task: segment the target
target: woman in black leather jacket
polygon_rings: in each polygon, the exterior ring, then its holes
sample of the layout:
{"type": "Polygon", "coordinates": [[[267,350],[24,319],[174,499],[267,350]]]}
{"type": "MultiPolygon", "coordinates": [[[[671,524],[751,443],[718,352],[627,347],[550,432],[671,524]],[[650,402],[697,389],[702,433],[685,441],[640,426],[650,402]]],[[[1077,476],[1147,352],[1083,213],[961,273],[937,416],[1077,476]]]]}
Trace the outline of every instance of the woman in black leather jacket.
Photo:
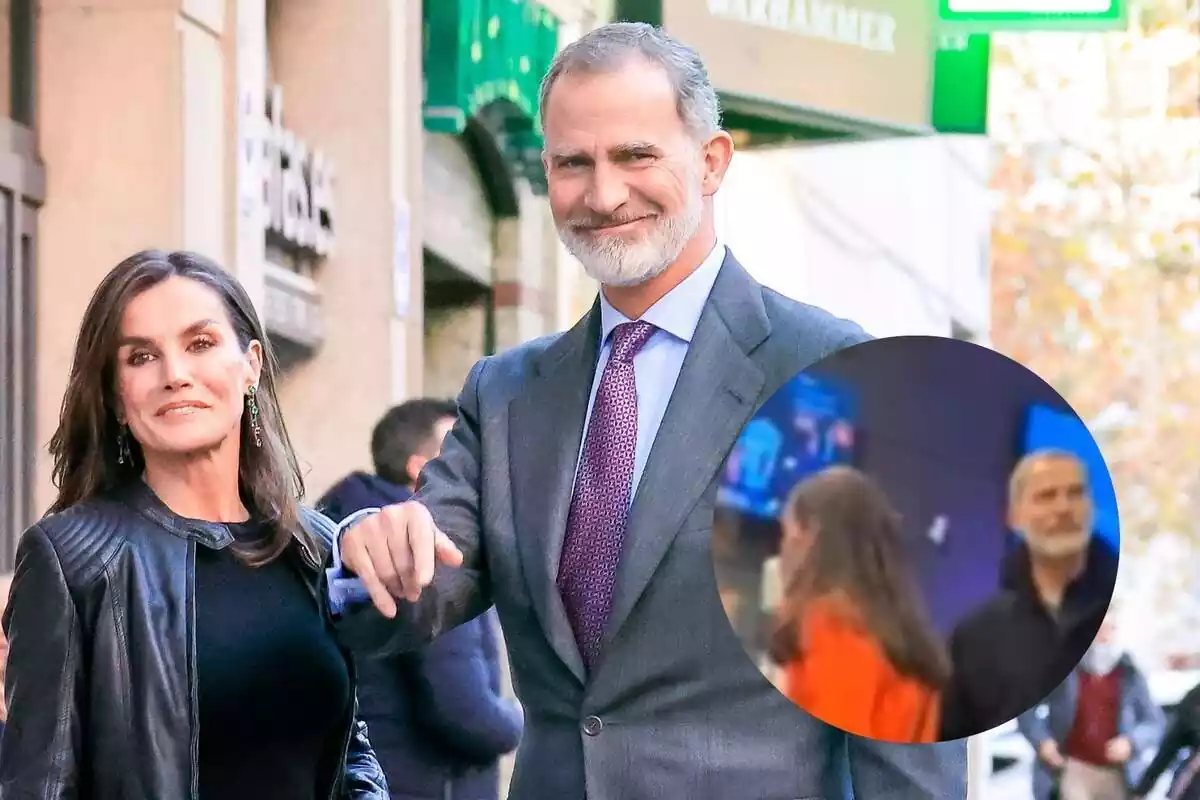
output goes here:
{"type": "Polygon", "coordinates": [[[48,515],[21,536],[5,627],[10,644],[7,674],[8,725],[0,752],[0,798],[191,799],[385,800],[387,785],[357,714],[352,661],[332,637],[321,572],[335,529],[325,517],[297,505],[303,483],[277,403],[273,364],[264,330],[244,289],[218,266],[194,254],[148,251],[123,261],[103,280],[84,315],[57,431],[51,442],[58,496],[48,515]]]}

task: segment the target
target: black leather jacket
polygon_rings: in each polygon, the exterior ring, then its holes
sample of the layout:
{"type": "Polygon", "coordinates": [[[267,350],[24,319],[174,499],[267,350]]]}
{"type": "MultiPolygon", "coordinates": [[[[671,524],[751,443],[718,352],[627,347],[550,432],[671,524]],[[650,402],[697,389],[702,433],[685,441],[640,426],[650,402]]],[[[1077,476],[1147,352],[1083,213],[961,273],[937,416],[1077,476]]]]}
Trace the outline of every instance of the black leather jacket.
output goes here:
{"type": "MultiPolygon", "coordinates": [[[[139,480],[134,485],[106,497],[92,499],[45,518],[25,532],[18,547],[12,597],[3,622],[11,643],[7,675],[8,723],[0,753],[0,799],[197,800],[198,707],[196,675],[194,579],[196,546],[221,549],[233,541],[225,525],[187,520],[174,514],[139,480]]],[[[387,800],[387,784],[357,713],[357,700],[344,720],[345,743],[339,765],[329,764],[329,797],[339,800],[387,800]]],[[[326,553],[301,550],[306,574],[321,613],[327,617],[321,566],[326,553]]],[[[304,524],[328,550],[335,528],[326,518],[305,508],[304,524]]]]}

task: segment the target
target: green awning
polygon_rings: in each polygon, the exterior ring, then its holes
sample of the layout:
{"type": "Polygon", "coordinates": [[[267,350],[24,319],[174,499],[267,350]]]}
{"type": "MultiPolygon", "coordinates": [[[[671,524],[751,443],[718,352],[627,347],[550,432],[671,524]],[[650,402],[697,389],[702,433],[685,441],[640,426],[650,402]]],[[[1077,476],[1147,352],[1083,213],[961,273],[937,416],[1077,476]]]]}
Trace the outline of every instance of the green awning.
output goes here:
{"type": "Polygon", "coordinates": [[[538,102],[539,85],[559,47],[559,20],[534,0],[425,0],[424,7],[424,68],[426,87],[424,110],[424,129],[435,133],[462,134],[471,119],[486,123],[503,154],[517,173],[539,175],[542,144],[538,102]]]}

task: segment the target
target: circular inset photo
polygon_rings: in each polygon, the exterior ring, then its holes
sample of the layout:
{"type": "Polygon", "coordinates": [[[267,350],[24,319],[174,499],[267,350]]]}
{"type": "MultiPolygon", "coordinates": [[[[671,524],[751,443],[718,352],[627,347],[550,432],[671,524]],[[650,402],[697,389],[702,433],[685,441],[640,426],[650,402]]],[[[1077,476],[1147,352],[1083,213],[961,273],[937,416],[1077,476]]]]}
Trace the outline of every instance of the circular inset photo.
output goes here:
{"type": "Polygon", "coordinates": [[[1037,706],[1072,675],[1105,659],[1085,659],[1109,610],[1117,574],[1119,534],[1116,498],[1104,460],[1087,427],[1064,399],[1037,375],[1001,354],[968,342],[940,337],[908,336],[869,341],[840,351],[793,378],[765,402],[744,428],[720,475],[713,537],[714,567],[726,613],[750,657],[788,698],[815,717],[852,734],[891,742],[924,743],[963,738],[997,728],[1037,706]]]}

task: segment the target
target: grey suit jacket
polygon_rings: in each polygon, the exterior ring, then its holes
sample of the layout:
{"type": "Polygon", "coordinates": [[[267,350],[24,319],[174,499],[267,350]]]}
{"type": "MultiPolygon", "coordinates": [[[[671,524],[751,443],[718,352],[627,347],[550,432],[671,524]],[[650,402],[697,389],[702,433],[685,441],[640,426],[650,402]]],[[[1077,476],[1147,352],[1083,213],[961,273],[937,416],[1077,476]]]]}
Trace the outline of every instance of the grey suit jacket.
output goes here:
{"type": "Polygon", "coordinates": [[[772,687],[744,652],[723,611],[714,576],[710,544],[717,476],[739,433],[756,409],[790,378],[831,351],[869,338],[859,327],[766,290],[728,255],[699,322],[632,504],[611,615],[599,661],[590,677],[586,674],[555,582],[577,456],[598,352],[599,304],[570,331],[542,338],[477,363],[460,397],[460,416],[438,460],[427,465],[417,497],[466,555],[461,569],[438,568],[431,589],[389,621],[369,607],[348,614],[339,624],[344,643],[364,654],[412,648],[496,604],[507,643],[515,688],[526,712],[525,733],[516,757],[510,797],[532,800],[599,800],[795,800],[799,798],[843,798],[850,783],[858,800],[963,800],[967,791],[965,742],[920,746],[890,745],[846,736],[799,710],[772,687]]]}

